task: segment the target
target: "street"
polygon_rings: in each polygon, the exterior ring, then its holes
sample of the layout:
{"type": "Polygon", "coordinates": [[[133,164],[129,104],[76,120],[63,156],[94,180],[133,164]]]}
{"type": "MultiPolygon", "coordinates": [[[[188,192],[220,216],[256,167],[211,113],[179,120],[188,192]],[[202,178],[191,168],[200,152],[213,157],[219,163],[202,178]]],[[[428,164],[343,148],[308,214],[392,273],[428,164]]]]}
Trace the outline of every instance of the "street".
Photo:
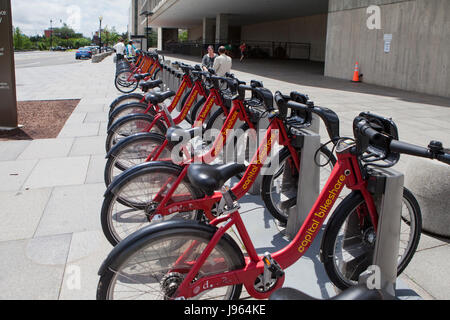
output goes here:
{"type": "Polygon", "coordinates": [[[60,65],[80,63],[88,60],[76,60],[75,55],[76,51],[68,52],[61,52],[39,51],[34,51],[30,52],[15,52],[15,63],[16,69],[27,68],[42,67],[47,66],[60,65]]]}

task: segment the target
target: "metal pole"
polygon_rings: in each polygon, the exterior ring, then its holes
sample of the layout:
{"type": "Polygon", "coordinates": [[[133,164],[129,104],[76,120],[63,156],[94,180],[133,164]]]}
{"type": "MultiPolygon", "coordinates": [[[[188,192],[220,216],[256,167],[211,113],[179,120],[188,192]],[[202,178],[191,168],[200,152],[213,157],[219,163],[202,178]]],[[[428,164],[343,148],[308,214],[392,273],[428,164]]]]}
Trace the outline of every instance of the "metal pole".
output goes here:
{"type": "Polygon", "coordinates": [[[51,27],[50,28],[50,50],[52,50],[53,44],[53,35],[52,22],[54,21],[50,20],[51,27]]]}
{"type": "Polygon", "coordinates": [[[102,53],[102,45],[101,32],[102,28],[101,27],[102,21],[102,17],[99,17],[100,24],[99,35],[99,53],[102,53]]]}
{"type": "Polygon", "coordinates": [[[0,34],[2,35],[0,38],[0,117],[0,129],[14,129],[18,127],[17,103],[16,92],[15,70],[14,55],[13,36],[12,23],[11,0],[0,0],[0,34]]]}

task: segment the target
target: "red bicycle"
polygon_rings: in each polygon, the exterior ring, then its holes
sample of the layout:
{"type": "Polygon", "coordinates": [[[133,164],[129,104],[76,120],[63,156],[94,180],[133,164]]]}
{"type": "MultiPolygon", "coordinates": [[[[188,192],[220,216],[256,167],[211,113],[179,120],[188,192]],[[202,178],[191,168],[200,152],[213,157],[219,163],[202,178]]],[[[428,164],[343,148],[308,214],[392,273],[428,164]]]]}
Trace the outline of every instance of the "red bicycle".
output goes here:
{"type": "Polygon", "coordinates": [[[123,93],[130,93],[136,90],[139,86],[139,82],[143,80],[156,79],[157,75],[162,68],[159,57],[158,53],[148,52],[142,52],[137,56],[137,60],[135,64],[130,64],[127,62],[123,62],[127,64],[118,69],[116,74],[115,81],[115,85],[118,90],[123,93]]]}
{"type": "MultiPolygon", "coordinates": [[[[178,133],[184,133],[181,128],[177,126],[173,126],[167,130],[166,136],[158,134],[146,132],[137,133],[122,139],[111,148],[106,157],[108,160],[105,166],[104,177],[105,183],[108,187],[116,176],[128,169],[142,163],[162,159],[170,159],[172,150],[174,146],[180,143],[178,133]]],[[[186,130],[186,137],[191,140],[207,132],[211,132],[210,129],[224,124],[219,117],[224,114],[228,116],[234,110],[229,110],[231,103],[229,90],[221,90],[221,83],[225,82],[230,86],[235,84],[243,83],[234,78],[223,78],[204,73],[206,91],[210,93],[200,109],[196,113],[194,109],[191,114],[196,114],[193,124],[192,129],[186,130]],[[213,109],[214,105],[220,107],[208,120],[207,118],[213,109]]],[[[185,159],[192,158],[187,148],[183,148],[185,159]]],[[[251,86],[262,86],[262,84],[256,81],[252,81],[251,86]]],[[[246,128],[254,128],[254,125],[247,125],[246,128]]],[[[208,140],[214,141],[214,134],[208,140]]],[[[205,141],[206,146],[202,147],[208,147],[208,142],[205,141]]],[[[242,108],[240,112],[246,112],[242,108]]],[[[237,122],[240,121],[238,117],[237,122]]]]}
{"type": "Polygon", "coordinates": [[[105,147],[108,153],[112,146],[122,139],[141,132],[154,132],[165,135],[168,128],[182,123],[187,117],[199,95],[203,98],[195,105],[196,109],[203,105],[208,97],[207,92],[204,87],[202,77],[209,74],[198,70],[197,72],[195,67],[186,66],[182,66],[184,73],[181,84],[177,93],[171,91],[156,93],[150,93],[145,96],[145,99],[148,104],[144,111],[142,104],[136,105],[125,105],[116,109],[111,115],[105,147]],[[192,88],[180,113],[174,120],[171,116],[181,99],[183,94],[187,88],[192,88]],[[168,108],[161,104],[171,97],[175,97],[168,108]],[[129,113],[137,110],[141,112],[135,113],[129,113]]]}
{"type": "MultiPolygon", "coordinates": [[[[236,194],[228,188],[223,188],[224,182],[245,168],[241,165],[233,164],[225,168],[216,168],[205,164],[191,165],[188,170],[188,177],[192,184],[210,197],[219,196],[223,199],[216,218],[208,225],[192,221],[172,221],[146,227],[127,238],[111,252],[99,270],[100,279],[97,292],[97,299],[147,299],[151,300],[214,299],[239,299],[243,286],[251,296],[257,299],[265,299],[282,286],[285,278],[284,270],[301,258],[310,247],[345,186],[363,198],[368,212],[359,213],[359,228],[363,236],[376,231],[378,224],[378,214],[372,195],[368,188],[371,170],[366,164],[373,164],[377,161],[385,161],[387,166],[393,166],[399,160],[399,153],[418,154],[450,163],[450,154],[444,154],[442,146],[439,151],[431,149],[419,150],[415,147],[396,140],[397,135],[395,124],[390,120],[367,113],[363,113],[354,120],[355,140],[342,139],[336,149],[338,161],[319,197],[311,210],[309,215],[293,241],[283,249],[271,254],[258,255],[238,211],[240,206],[235,202],[236,194]],[[235,227],[244,245],[246,254],[226,232],[235,227]],[[220,194],[213,192],[222,189],[220,194]]],[[[299,108],[300,106],[288,103],[287,108],[299,108]]],[[[372,236],[365,239],[372,241],[372,236]]]]}
{"type": "MultiPolygon", "coordinates": [[[[226,142],[231,141],[232,131],[238,119],[242,121],[252,129],[255,129],[253,122],[248,118],[251,112],[247,112],[244,105],[245,92],[250,91],[262,101],[267,113],[274,113],[272,93],[267,88],[235,84],[238,94],[233,97],[233,107],[211,149],[204,154],[191,156],[188,151],[189,156],[179,160],[177,165],[171,161],[155,161],[143,163],[128,169],[114,179],[106,191],[101,213],[101,221],[104,234],[110,243],[115,245],[132,233],[150,223],[155,223],[165,219],[192,219],[200,220],[205,218],[211,221],[215,219],[217,207],[222,198],[220,194],[208,196],[192,185],[187,177],[189,167],[194,163],[211,163],[221,153],[226,142]]],[[[287,112],[277,116],[271,116],[271,122],[260,145],[259,151],[251,154],[255,154],[240,182],[233,187],[233,194],[239,199],[248,193],[263,169],[264,162],[277,143],[289,153],[296,172],[300,171],[299,153],[302,146],[294,143],[297,134],[295,129],[307,127],[311,120],[310,110],[304,111],[287,121],[287,112]]],[[[152,153],[148,154],[148,160],[162,160],[161,154],[174,139],[168,138],[163,140],[162,148],[155,148],[152,153]]],[[[327,123],[339,123],[336,115],[325,108],[316,108],[318,112],[324,111],[323,115],[327,123]]],[[[319,156],[331,161],[325,170],[331,170],[335,160],[331,152],[326,148],[322,148],[319,156]]],[[[339,137],[339,127],[328,125],[332,137],[339,137]]],[[[282,170],[275,162],[271,165],[274,172],[282,170]]],[[[184,150],[182,143],[173,155],[184,150]]],[[[250,142],[256,147],[256,136],[250,142]]],[[[219,167],[227,170],[229,164],[219,167]]],[[[180,132],[185,136],[191,133],[180,132]]],[[[235,150],[232,144],[231,153],[235,150]]],[[[238,140],[238,144],[245,142],[238,140]]],[[[242,170],[234,174],[239,175],[242,170]]]]}
{"type": "MultiPolygon", "coordinates": [[[[160,89],[160,85],[164,82],[158,78],[157,80],[149,80],[140,82],[139,85],[143,93],[130,93],[122,95],[118,97],[110,104],[109,109],[109,116],[118,108],[128,104],[133,104],[137,108],[146,109],[148,105],[145,102],[145,93],[152,89],[160,89]]],[[[182,79],[183,75],[181,72],[177,72],[171,67],[164,65],[163,68],[167,73],[173,73],[177,78],[182,79]]],[[[185,95],[182,101],[183,106],[190,92],[189,90],[187,95],[185,95]]],[[[179,65],[179,63],[174,63],[174,65],[177,64],[179,65]]]]}

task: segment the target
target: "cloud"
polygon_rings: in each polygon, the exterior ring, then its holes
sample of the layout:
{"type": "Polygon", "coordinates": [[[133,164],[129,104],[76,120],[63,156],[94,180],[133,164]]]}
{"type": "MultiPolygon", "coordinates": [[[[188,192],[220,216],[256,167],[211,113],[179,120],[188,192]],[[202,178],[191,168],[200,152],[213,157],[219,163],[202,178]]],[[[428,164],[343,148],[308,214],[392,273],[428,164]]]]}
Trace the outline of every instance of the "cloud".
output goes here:
{"type": "Polygon", "coordinates": [[[43,34],[44,30],[50,28],[50,20],[53,20],[53,27],[59,27],[65,22],[78,32],[84,33],[84,36],[91,37],[93,33],[99,29],[99,16],[103,16],[102,26],[115,27],[118,32],[126,32],[129,18],[129,14],[130,0],[98,0],[94,1],[90,0],[13,0],[12,5],[13,23],[14,27],[18,27],[27,35],[43,34]]]}

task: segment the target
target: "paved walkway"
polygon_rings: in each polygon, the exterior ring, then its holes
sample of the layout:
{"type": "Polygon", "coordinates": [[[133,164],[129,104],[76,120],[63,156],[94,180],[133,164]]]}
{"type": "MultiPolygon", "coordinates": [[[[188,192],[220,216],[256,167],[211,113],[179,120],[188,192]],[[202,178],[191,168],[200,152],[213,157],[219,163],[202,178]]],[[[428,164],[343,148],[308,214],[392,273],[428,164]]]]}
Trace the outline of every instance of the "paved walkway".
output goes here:
{"type": "MultiPolygon", "coordinates": [[[[57,138],[45,140],[0,142],[0,198],[2,223],[0,227],[0,299],[94,299],[98,280],[97,271],[101,263],[111,249],[101,231],[99,215],[105,189],[103,182],[104,148],[108,104],[118,95],[113,85],[114,65],[110,56],[100,64],[85,62],[73,65],[17,69],[18,100],[29,100],[79,98],[81,101],[57,138]]],[[[295,83],[295,65],[275,67],[278,73],[269,78],[270,64],[258,61],[245,63],[247,70],[235,72],[241,80],[261,79],[269,89],[287,92],[294,90],[308,93],[313,100],[336,111],[342,120],[343,134],[350,135],[352,119],[360,112],[368,110],[393,117],[398,124],[402,139],[416,143],[426,144],[432,139],[441,139],[446,145],[450,145],[450,129],[446,119],[450,118],[450,101],[436,97],[426,97],[400,91],[364,85],[359,90],[345,89],[351,85],[340,80],[324,79],[329,85],[295,83]],[[278,77],[292,82],[273,79],[278,77]]],[[[417,254],[401,279],[401,288],[413,288],[425,299],[450,299],[447,270],[450,266],[450,246],[447,241],[423,235],[417,254]]],[[[329,297],[335,293],[317,258],[317,240],[313,250],[289,272],[286,284],[303,289],[317,297],[329,297]]],[[[261,252],[284,244],[286,240],[280,235],[276,225],[261,205],[258,197],[247,196],[242,202],[244,219],[251,222],[250,232],[261,252]]],[[[399,168],[405,165],[408,157],[404,157],[399,168]]]]}

